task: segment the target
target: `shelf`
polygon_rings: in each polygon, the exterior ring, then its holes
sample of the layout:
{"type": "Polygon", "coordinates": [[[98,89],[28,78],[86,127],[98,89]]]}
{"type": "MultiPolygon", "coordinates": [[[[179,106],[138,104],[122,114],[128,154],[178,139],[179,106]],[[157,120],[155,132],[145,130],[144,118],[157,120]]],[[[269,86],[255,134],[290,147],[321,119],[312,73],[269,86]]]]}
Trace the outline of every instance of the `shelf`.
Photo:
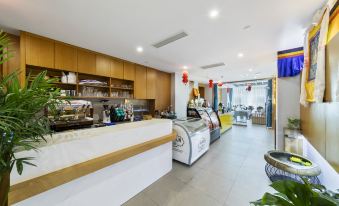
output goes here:
{"type": "Polygon", "coordinates": [[[78,84],[72,83],[63,83],[59,82],[55,82],[51,84],[62,85],[75,86],[78,84]]]}
{"type": "Polygon", "coordinates": [[[115,87],[111,87],[112,89],[123,90],[127,90],[132,91],[135,89],[131,88],[127,88],[115,87]]]}
{"type": "Polygon", "coordinates": [[[109,86],[103,86],[95,85],[83,84],[79,84],[79,86],[93,87],[100,88],[109,88],[109,86]]]}
{"type": "Polygon", "coordinates": [[[60,97],[63,98],[78,99],[130,99],[132,98],[120,97],[102,97],[92,96],[94,97],[90,96],[66,96],[64,97],[60,97]]]}

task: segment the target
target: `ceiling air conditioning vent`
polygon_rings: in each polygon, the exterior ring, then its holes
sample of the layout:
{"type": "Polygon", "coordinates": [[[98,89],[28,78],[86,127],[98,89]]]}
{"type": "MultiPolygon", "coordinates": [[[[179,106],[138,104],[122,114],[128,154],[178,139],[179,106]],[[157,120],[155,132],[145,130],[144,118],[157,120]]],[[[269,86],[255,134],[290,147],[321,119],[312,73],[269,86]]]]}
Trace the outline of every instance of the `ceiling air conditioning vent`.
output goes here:
{"type": "Polygon", "coordinates": [[[182,32],[180,33],[165,39],[157,43],[156,43],[152,45],[156,48],[159,48],[171,43],[172,43],[178,40],[187,36],[188,36],[188,34],[184,32],[182,32]]]}
{"type": "Polygon", "coordinates": [[[221,62],[219,63],[211,64],[209,65],[201,66],[202,69],[207,69],[223,66],[225,66],[225,63],[221,62]]]}

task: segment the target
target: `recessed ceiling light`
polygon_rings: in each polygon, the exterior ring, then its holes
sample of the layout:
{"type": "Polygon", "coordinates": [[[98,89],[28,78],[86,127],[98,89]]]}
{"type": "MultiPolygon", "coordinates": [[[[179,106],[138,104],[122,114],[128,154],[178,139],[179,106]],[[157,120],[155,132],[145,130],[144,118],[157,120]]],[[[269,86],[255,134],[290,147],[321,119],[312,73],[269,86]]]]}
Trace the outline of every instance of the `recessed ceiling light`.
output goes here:
{"type": "Polygon", "coordinates": [[[210,18],[214,19],[215,18],[219,16],[219,11],[215,9],[214,9],[210,11],[209,14],[210,18]]]}
{"type": "Polygon", "coordinates": [[[136,48],[136,51],[140,53],[143,52],[143,47],[139,46],[136,48]]]}
{"type": "Polygon", "coordinates": [[[245,55],[242,53],[238,53],[237,57],[238,55],[238,58],[241,58],[245,55]]]}
{"type": "Polygon", "coordinates": [[[251,68],[247,71],[252,72],[254,70],[251,68]]]}
{"type": "Polygon", "coordinates": [[[247,30],[251,28],[251,25],[247,25],[243,27],[243,30],[247,30]]]}
{"type": "Polygon", "coordinates": [[[183,66],[183,69],[188,69],[188,66],[184,65],[186,66],[183,66]]]}

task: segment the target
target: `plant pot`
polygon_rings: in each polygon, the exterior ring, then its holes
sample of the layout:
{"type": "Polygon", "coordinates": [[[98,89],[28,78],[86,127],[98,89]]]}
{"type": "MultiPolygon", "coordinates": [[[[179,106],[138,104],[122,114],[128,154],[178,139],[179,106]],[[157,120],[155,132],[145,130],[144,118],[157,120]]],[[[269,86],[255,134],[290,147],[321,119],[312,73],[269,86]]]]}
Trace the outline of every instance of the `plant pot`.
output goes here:
{"type": "Polygon", "coordinates": [[[8,195],[10,187],[10,171],[5,171],[0,174],[1,179],[0,180],[0,206],[8,206],[8,195]]]}

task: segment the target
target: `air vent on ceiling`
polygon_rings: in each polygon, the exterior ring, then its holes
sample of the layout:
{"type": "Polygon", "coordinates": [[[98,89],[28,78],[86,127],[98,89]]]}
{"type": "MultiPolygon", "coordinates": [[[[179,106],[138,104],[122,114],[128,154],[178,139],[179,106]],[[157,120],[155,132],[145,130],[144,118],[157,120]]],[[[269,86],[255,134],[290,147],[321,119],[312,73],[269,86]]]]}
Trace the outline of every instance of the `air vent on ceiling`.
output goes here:
{"type": "Polygon", "coordinates": [[[203,69],[207,69],[223,66],[225,66],[225,63],[221,62],[222,63],[218,63],[202,66],[200,67],[203,69]]]}
{"type": "Polygon", "coordinates": [[[184,32],[182,32],[180,33],[175,35],[167,38],[157,43],[156,43],[152,45],[156,48],[159,48],[171,43],[172,43],[178,40],[187,36],[188,36],[188,34],[184,32]]]}

